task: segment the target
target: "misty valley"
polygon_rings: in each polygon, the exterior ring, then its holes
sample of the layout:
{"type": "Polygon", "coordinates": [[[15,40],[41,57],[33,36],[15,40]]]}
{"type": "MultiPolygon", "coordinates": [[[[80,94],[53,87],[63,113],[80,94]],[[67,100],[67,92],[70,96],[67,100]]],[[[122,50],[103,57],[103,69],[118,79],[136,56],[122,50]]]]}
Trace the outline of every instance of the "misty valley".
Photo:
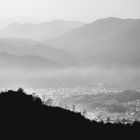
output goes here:
{"type": "Polygon", "coordinates": [[[59,20],[37,24],[29,23],[25,24],[15,23],[10,24],[0,30],[0,90],[15,89],[21,87],[29,94],[36,93],[44,102],[50,97],[53,101],[52,105],[57,106],[74,111],[82,112],[85,117],[91,120],[101,120],[113,122],[130,120],[131,121],[140,120],[140,43],[140,19],[123,19],[110,17],[110,18],[101,19],[91,23],[86,23],[74,21],[74,22],[59,20]]]}

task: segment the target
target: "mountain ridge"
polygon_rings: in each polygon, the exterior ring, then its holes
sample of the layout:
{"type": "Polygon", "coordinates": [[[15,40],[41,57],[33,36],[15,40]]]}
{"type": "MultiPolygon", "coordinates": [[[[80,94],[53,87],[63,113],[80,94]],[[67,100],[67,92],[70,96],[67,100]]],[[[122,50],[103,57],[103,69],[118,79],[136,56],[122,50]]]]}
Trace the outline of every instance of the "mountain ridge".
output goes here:
{"type": "Polygon", "coordinates": [[[33,23],[13,23],[8,25],[4,28],[0,30],[0,37],[3,38],[8,37],[28,39],[39,40],[48,39],[56,37],[64,33],[65,32],[69,31],[80,26],[84,25],[86,23],[75,21],[57,20],[53,20],[55,21],[46,22],[42,22],[37,24],[33,23]]]}
{"type": "Polygon", "coordinates": [[[0,64],[2,69],[6,67],[11,68],[29,69],[40,69],[45,68],[49,69],[54,68],[58,68],[60,67],[60,63],[59,65],[58,63],[51,60],[42,58],[42,57],[31,55],[12,55],[6,52],[0,52],[0,64]]]}
{"type": "Polygon", "coordinates": [[[50,41],[46,42],[54,47],[63,49],[73,53],[81,58],[86,63],[90,62],[91,64],[104,65],[104,63],[113,64],[113,66],[116,62],[119,64],[123,65],[127,62],[132,61],[130,65],[134,63],[137,59],[137,64],[140,59],[138,54],[136,52],[140,52],[139,47],[140,43],[139,39],[140,33],[140,19],[126,19],[114,18],[110,17],[112,18],[107,18],[98,20],[94,22],[75,29],[57,38],[50,41]],[[133,51],[130,51],[130,47],[131,49],[133,51]],[[116,60],[119,58],[121,60],[116,60]],[[113,56],[116,55],[116,58],[113,56]],[[109,58],[113,58],[112,60],[109,58]],[[123,63],[120,62],[123,61],[123,63]]]}
{"type": "Polygon", "coordinates": [[[7,52],[11,54],[18,55],[34,55],[42,57],[46,59],[50,59],[57,62],[62,65],[69,66],[77,65],[78,63],[76,56],[62,49],[58,49],[53,47],[53,46],[48,45],[41,42],[37,41],[22,39],[7,38],[1,39],[0,37],[0,52],[6,51],[7,52]]]}

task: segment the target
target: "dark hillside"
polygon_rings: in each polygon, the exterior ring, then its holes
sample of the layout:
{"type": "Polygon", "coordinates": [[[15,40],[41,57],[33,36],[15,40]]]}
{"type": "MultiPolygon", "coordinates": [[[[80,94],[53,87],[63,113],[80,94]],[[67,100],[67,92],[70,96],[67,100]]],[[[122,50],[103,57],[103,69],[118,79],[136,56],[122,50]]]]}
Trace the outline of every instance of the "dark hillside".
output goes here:
{"type": "Polygon", "coordinates": [[[83,135],[87,137],[90,136],[106,137],[111,138],[110,134],[113,132],[113,134],[119,133],[120,135],[115,135],[118,136],[125,133],[125,132],[121,130],[127,130],[127,131],[129,135],[129,130],[133,133],[132,129],[137,128],[137,123],[133,126],[126,126],[118,124],[115,125],[111,124],[105,124],[101,123],[91,122],[83,117],[82,117],[80,113],[76,113],[56,107],[51,107],[43,105],[40,99],[38,98],[33,98],[33,96],[25,94],[21,88],[17,92],[15,91],[2,92],[0,95],[0,128],[7,133],[12,131],[13,133],[14,134],[21,133],[25,135],[29,133],[36,137],[37,133],[41,136],[46,136],[46,139],[48,136],[55,137],[60,137],[58,136],[64,137],[64,134],[67,135],[66,139],[70,137],[71,136],[83,136],[83,135]],[[98,135],[98,133],[103,133],[103,135],[101,134],[98,135]]]}

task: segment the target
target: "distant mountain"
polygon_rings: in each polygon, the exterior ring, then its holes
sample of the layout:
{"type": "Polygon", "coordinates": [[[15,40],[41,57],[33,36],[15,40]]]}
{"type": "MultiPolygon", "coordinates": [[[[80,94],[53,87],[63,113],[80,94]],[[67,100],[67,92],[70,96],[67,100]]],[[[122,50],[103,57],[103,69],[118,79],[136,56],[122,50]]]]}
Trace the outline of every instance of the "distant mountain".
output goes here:
{"type": "Polygon", "coordinates": [[[108,39],[111,37],[118,35],[122,33],[131,27],[136,21],[137,20],[130,19],[126,20],[115,18],[107,18],[105,19],[101,19],[89,24],[87,24],[81,27],[75,29],[71,31],[64,34],[56,39],[53,40],[49,42],[57,45],[55,46],[59,46],[62,48],[69,50],[75,49],[83,47],[84,50],[85,46],[88,47],[88,46],[91,47],[92,43],[93,43],[108,39]],[[65,47],[66,46],[68,47],[65,47]]]}
{"type": "Polygon", "coordinates": [[[23,23],[21,24],[29,23],[40,24],[38,23],[44,22],[45,19],[41,18],[26,17],[13,17],[9,18],[7,17],[3,18],[5,17],[1,18],[0,16],[0,30],[4,28],[8,25],[16,22],[17,23],[23,23]]]}
{"type": "Polygon", "coordinates": [[[5,38],[5,37],[12,38],[22,38],[26,39],[41,40],[53,38],[63,34],[64,33],[76,28],[85,24],[81,22],[71,21],[73,22],[62,20],[55,20],[53,21],[47,22],[43,22],[38,24],[26,23],[24,24],[20,23],[16,23],[10,24],[4,28],[5,29],[0,30],[0,37],[5,38]]]}
{"type": "Polygon", "coordinates": [[[45,59],[38,56],[30,55],[22,55],[24,56],[14,55],[9,54],[6,52],[0,52],[0,63],[1,69],[9,68],[26,69],[31,69],[33,70],[38,69],[42,70],[40,69],[45,68],[49,69],[52,68],[57,68],[61,66],[57,63],[51,60],[45,59]]]}
{"type": "Polygon", "coordinates": [[[91,60],[91,62],[95,61],[97,62],[101,62],[101,64],[107,64],[107,63],[111,65],[118,65],[140,67],[140,54],[139,56],[140,50],[140,20],[139,23],[139,27],[136,27],[136,24],[135,24],[128,30],[122,33],[121,34],[103,41],[101,41],[97,43],[95,43],[93,48],[91,48],[87,49],[88,54],[89,53],[87,61],[91,60]]]}
{"type": "MultiPolygon", "coordinates": [[[[64,33],[60,34],[55,39],[54,36],[44,41],[35,41],[28,39],[0,39],[0,51],[6,51],[11,54],[19,55],[34,55],[42,57],[46,59],[52,60],[64,66],[80,66],[81,64],[85,66],[106,66],[117,67],[121,66],[128,67],[140,67],[140,58],[139,54],[140,50],[140,19],[122,19],[110,17],[110,18],[101,19],[89,24],[82,25],[78,23],[78,27],[68,30],[64,33]]],[[[54,33],[59,33],[55,30],[59,28],[68,29],[67,27],[73,27],[74,23],[77,26],[77,23],[57,20],[54,21],[38,24],[18,24],[12,25],[12,29],[16,29],[19,28],[21,32],[21,25],[23,31],[32,33],[31,32],[38,28],[38,31],[44,31],[45,35],[49,29],[52,34],[52,29],[54,29],[54,33]]],[[[11,28],[9,24],[10,30],[11,28]]],[[[47,38],[46,34],[45,37],[47,38]]]]}
{"type": "Polygon", "coordinates": [[[54,47],[64,49],[82,58],[85,62],[87,65],[87,63],[93,65],[97,64],[98,65],[129,65],[135,65],[140,66],[139,62],[140,60],[139,54],[140,50],[140,20],[138,19],[129,19],[109,18],[105,18],[107,19],[102,19],[78,28],[66,33],[60,37],[57,38],[47,42],[49,44],[53,45],[54,47]]]}
{"type": "Polygon", "coordinates": [[[63,66],[70,66],[77,65],[79,63],[78,58],[74,55],[64,50],[60,49],[53,48],[52,46],[47,45],[40,42],[30,40],[22,39],[11,39],[6,38],[4,39],[0,39],[0,52],[6,51],[7,52],[14,55],[33,55],[43,57],[43,58],[52,60],[58,63],[63,66]]]}

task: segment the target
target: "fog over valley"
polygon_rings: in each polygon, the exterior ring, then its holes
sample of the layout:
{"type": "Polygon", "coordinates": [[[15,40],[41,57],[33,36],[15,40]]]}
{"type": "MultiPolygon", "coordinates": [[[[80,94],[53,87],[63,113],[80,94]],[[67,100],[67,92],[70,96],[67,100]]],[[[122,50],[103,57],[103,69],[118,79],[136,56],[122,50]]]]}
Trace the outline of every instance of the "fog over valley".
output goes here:
{"type": "Polygon", "coordinates": [[[12,88],[16,88],[18,86],[24,86],[27,88],[54,88],[63,87],[67,88],[84,87],[97,87],[98,84],[102,84],[102,87],[99,88],[118,89],[137,89],[135,88],[136,86],[138,90],[140,86],[139,84],[140,80],[139,68],[133,69],[127,69],[107,68],[87,67],[80,67],[82,68],[77,67],[73,67],[65,68],[57,67],[43,66],[37,65],[41,67],[39,68],[32,64],[30,65],[18,65],[11,66],[9,63],[9,66],[5,66],[1,68],[0,69],[0,76],[1,88],[4,87],[8,87],[15,86],[12,88]]]}
{"type": "Polygon", "coordinates": [[[59,87],[63,87],[92,86],[97,85],[101,83],[107,84],[108,83],[115,85],[119,83],[124,83],[136,86],[136,84],[139,88],[139,80],[140,75],[139,71],[140,67],[140,59],[139,54],[140,50],[139,45],[140,47],[140,29],[139,31],[140,19],[123,19],[110,17],[108,18],[100,19],[94,22],[90,23],[70,22],[72,21],[56,20],[51,22],[47,22],[36,24],[28,24],[14,23],[7,26],[0,30],[0,63],[1,67],[0,68],[1,85],[9,87],[11,81],[13,86],[15,82],[16,87],[18,83],[22,85],[30,86],[36,88],[59,87]],[[43,35],[42,40],[38,39],[43,35]],[[8,80],[9,76],[11,78],[8,80]],[[57,35],[53,34],[56,33],[57,35]]]}

